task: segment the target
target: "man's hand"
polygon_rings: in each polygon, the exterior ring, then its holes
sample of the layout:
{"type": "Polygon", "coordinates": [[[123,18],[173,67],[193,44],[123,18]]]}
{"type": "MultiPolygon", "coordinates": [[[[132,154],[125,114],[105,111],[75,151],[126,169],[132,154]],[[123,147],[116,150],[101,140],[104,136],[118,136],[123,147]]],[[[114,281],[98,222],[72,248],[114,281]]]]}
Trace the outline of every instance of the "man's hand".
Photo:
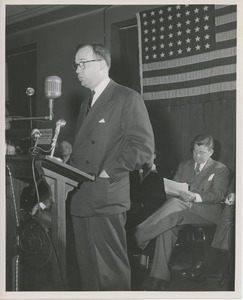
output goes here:
{"type": "Polygon", "coordinates": [[[41,203],[37,204],[32,208],[31,215],[35,215],[39,208],[40,206],[40,209],[44,210],[46,207],[44,204],[45,203],[39,202],[41,203]]]}
{"type": "Polygon", "coordinates": [[[194,202],[196,198],[196,197],[195,193],[188,191],[184,191],[180,192],[180,195],[182,199],[186,202],[194,202]]]}
{"type": "Polygon", "coordinates": [[[235,203],[235,194],[233,193],[231,193],[226,197],[225,204],[230,205],[234,205],[235,203]]]}

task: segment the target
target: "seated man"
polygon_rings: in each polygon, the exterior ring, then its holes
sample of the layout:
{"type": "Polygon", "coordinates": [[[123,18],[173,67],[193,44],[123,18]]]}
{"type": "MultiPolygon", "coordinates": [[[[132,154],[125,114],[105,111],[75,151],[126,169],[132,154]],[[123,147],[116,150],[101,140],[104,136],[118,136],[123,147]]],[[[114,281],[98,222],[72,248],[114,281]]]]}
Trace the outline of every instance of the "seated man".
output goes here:
{"type": "Polygon", "coordinates": [[[137,225],[146,219],[164,203],[166,199],[164,188],[163,177],[157,170],[159,163],[159,156],[157,150],[153,155],[150,162],[144,164],[141,169],[132,172],[132,178],[130,187],[131,197],[131,209],[127,213],[127,218],[126,229],[130,229],[137,225]]]}
{"type": "Polygon", "coordinates": [[[217,224],[220,218],[222,208],[220,202],[225,196],[227,190],[229,179],[229,172],[226,166],[219,162],[212,159],[214,143],[213,138],[209,135],[200,135],[193,141],[193,159],[181,163],[174,177],[174,181],[186,183],[190,186],[190,191],[182,192],[179,197],[168,197],[168,200],[155,212],[147,219],[136,227],[134,233],[137,244],[141,249],[145,249],[150,240],[156,238],[155,243],[155,250],[149,279],[144,289],[147,290],[165,290],[169,283],[170,279],[170,272],[168,264],[177,239],[178,233],[181,225],[192,224],[217,224]]]}
{"type": "Polygon", "coordinates": [[[69,165],[70,165],[70,162],[72,150],[72,146],[68,141],[64,140],[59,144],[59,147],[60,157],[63,161],[63,162],[69,165]]]}
{"type": "MultiPolygon", "coordinates": [[[[207,279],[207,275],[213,272],[217,271],[220,275],[220,279],[219,284],[223,285],[225,280],[227,277],[228,269],[229,265],[230,257],[229,253],[233,245],[232,236],[233,238],[233,231],[235,212],[235,194],[230,191],[225,201],[225,206],[222,212],[219,223],[218,223],[211,246],[208,249],[202,260],[196,262],[192,267],[181,272],[182,276],[191,280],[196,281],[201,281],[207,279]]],[[[230,281],[233,281],[233,278],[229,278],[230,281]]]]}

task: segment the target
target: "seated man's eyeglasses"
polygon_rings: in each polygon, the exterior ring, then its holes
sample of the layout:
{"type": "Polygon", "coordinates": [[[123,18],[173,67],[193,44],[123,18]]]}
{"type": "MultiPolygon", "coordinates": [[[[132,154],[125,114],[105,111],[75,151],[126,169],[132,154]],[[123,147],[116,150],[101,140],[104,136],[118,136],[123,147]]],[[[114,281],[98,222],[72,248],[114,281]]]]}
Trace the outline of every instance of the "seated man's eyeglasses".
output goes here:
{"type": "Polygon", "coordinates": [[[77,63],[72,64],[73,69],[76,71],[79,66],[81,69],[85,69],[87,63],[98,61],[100,61],[103,59],[92,59],[94,60],[81,61],[77,63]]]}

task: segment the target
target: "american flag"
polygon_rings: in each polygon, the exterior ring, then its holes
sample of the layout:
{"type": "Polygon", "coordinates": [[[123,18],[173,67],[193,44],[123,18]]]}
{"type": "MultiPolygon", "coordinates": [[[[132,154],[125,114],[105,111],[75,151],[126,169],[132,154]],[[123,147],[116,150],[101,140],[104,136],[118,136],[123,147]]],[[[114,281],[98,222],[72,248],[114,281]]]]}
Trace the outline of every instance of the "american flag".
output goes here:
{"type": "Polygon", "coordinates": [[[168,5],[137,13],[139,40],[141,89],[145,100],[178,100],[203,99],[235,98],[236,92],[236,5],[168,5]]]}

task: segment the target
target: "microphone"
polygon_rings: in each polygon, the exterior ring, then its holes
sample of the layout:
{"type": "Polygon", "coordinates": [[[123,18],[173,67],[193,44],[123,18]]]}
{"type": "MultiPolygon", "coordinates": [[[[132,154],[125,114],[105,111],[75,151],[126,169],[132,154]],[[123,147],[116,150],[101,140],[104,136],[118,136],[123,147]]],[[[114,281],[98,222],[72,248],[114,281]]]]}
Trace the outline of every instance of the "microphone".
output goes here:
{"type": "Polygon", "coordinates": [[[45,85],[44,89],[45,97],[50,100],[49,101],[50,116],[50,120],[52,120],[54,115],[53,112],[54,103],[54,99],[59,98],[61,95],[61,87],[62,81],[60,77],[56,76],[47,76],[45,80],[45,85]]]}
{"type": "Polygon", "coordinates": [[[55,149],[57,141],[58,136],[61,128],[65,126],[66,125],[66,121],[62,119],[61,119],[57,121],[56,124],[55,134],[54,135],[51,146],[52,146],[51,148],[52,150],[50,156],[50,157],[54,157],[53,156],[55,149]]]}
{"type": "Polygon", "coordinates": [[[26,90],[26,92],[27,96],[31,96],[35,94],[35,92],[34,88],[30,87],[29,86],[26,90]]]}
{"type": "Polygon", "coordinates": [[[35,142],[34,148],[36,148],[40,137],[42,135],[38,129],[33,129],[31,133],[31,137],[35,142]]]}

